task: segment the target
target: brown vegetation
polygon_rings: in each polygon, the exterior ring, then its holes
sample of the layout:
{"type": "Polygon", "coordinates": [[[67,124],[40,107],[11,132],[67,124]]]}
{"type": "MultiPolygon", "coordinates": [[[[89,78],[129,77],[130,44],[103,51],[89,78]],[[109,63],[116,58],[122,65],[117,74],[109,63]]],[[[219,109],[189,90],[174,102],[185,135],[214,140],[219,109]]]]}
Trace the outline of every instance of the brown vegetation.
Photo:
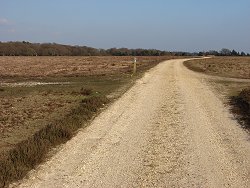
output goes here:
{"type": "MultiPolygon", "coordinates": [[[[18,129],[25,129],[26,134],[36,131],[37,127],[30,129],[35,124],[45,124],[50,121],[61,116],[66,113],[80,101],[85,97],[90,95],[95,91],[106,95],[113,91],[123,84],[129,82],[132,69],[132,57],[0,57],[0,85],[2,84],[0,91],[0,106],[2,107],[0,110],[0,137],[3,142],[0,141],[0,152],[4,148],[14,144],[20,139],[15,138],[14,141],[8,139],[13,132],[23,132],[18,129]],[[20,85],[14,85],[24,81],[33,81],[33,80],[41,82],[66,82],[69,84],[61,85],[45,85],[38,86],[26,84],[20,85]]],[[[161,61],[172,58],[167,56],[165,57],[142,57],[138,59],[138,71],[141,72],[155,65],[161,61]]]]}
{"type": "Polygon", "coordinates": [[[184,63],[187,67],[195,71],[202,72],[208,74],[226,77],[243,78],[250,78],[250,57],[213,57],[215,58],[204,59],[200,59],[196,60],[188,61],[184,63]]]}
{"type": "MultiPolygon", "coordinates": [[[[65,77],[70,76],[86,76],[101,75],[110,74],[108,75],[123,73],[130,73],[133,59],[134,58],[129,56],[123,57],[115,57],[111,56],[99,57],[94,57],[0,57],[0,81],[7,78],[26,77],[30,78],[31,77],[35,78],[48,77],[57,77],[61,76],[65,77]]],[[[166,60],[172,58],[177,58],[179,57],[164,56],[158,57],[152,56],[154,57],[137,57],[138,61],[138,70],[142,70],[153,66],[161,61],[166,60]]]]}
{"type": "Polygon", "coordinates": [[[0,155],[0,187],[3,187],[7,185],[12,181],[17,180],[21,178],[31,169],[35,167],[39,162],[43,161],[44,157],[49,149],[50,148],[66,141],[72,137],[77,129],[83,125],[83,123],[90,119],[95,112],[102,106],[107,103],[107,99],[102,97],[93,96],[89,98],[83,99],[79,106],[71,111],[68,115],[61,119],[53,123],[48,124],[37,132],[34,135],[19,143],[14,147],[8,151],[2,152],[0,155]]]}
{"type": "Polygon", "coordinates": [[[66,141],[72,137],[79,127],[85,126],[85,122],[91,118],[99,108],[109,101],[106,96],[112,96],[111,93],[125,86],[130,86],[135,79],[143,72],[164,60],[173,58],[168,56],[165,57],[138,57],[138,75],[131,78],[133,57],[0,57],[0,107],[0,187],[8,185],[12,181],[22,178],[27,172],[43,160],[50,148],[66,141]],[[49,82],[66,83],[68,84],[48,85],[39,85],[27,84],[15,85],[16,83],[31,82],[38,82],[49,82]]]}

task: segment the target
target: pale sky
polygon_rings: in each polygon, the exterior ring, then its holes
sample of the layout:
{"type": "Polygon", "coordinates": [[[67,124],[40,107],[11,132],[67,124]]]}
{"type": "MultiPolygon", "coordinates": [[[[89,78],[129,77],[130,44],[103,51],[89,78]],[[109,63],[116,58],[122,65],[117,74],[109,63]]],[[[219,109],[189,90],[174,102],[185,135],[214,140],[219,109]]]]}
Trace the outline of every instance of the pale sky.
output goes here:
{"type": "Polygon", "coordinates": [[[188,51],[190,52],[208,50],[219,50],[223,48],[235,49],[237,51],[244,51],[250,54],[250,0],[39,0],[0,0],[0,41],[9,41],[52,42],[75,45],[84,45],[97,48],[127,47],[128,48],[153,48],[162,50],[177,51],[188,51]]]}

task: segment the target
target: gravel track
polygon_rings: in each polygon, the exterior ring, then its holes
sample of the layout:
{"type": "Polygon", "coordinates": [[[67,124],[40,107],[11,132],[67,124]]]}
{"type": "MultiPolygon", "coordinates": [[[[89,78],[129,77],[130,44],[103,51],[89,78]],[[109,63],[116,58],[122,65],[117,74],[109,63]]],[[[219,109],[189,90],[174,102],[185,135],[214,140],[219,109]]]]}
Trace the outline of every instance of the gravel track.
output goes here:
{"type": "Polygon", "coordinates": [[[160,64],[146,73],[142,79],[138,80],[136,84],[111,106],[94,119],[90,126],[80,131],[73,139],[68,142],[48,161],[30,173],[28,178],[19,183],[11,186],[18,187],[38,187],[45,188],[74,187],[233,187],[238,188],[249,187],[250,167],[250,148],[249,135],[241,129],[217,96],[207,84],[200,74],[196,74],[183,66],[184,60],[170,60],[160,64]]]}

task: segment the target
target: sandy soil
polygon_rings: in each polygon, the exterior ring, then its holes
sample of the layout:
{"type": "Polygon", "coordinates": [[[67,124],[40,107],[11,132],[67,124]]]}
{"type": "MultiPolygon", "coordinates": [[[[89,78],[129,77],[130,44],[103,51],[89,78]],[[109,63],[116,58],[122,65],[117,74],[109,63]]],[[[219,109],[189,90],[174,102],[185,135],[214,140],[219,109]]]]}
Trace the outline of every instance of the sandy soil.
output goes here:
{"type": "Polygon", "coordinates": [[[200,74],[194,73],[183,66],[183,60],[171,60],[160,64],[152,69],[118,100],[94,120],[89,127],[81,131],[70,141],[65,144],[51,159],[29,174],[28,178],[13,186],[24,187],[59,187],[169,187],[249,187],[250,167],[250,148],[249,135],[241,129],[217,96],[210,88],[200,74]]]}

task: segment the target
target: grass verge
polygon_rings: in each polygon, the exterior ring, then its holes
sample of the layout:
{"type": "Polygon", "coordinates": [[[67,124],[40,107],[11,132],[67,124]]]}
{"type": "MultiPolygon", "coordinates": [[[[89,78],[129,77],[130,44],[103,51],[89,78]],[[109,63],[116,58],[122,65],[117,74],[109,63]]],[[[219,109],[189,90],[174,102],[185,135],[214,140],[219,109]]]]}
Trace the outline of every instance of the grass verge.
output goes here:
{"type": "Polygon", "coordinates": [[[219,76],[223,77],[236,78],[249,79],[250,77],[250,58],[248,57],[212,57],[214,58],[192,60],[184,62],[184,65],[188,68],[194,71],[204,73],[206,74],[219,76]]]}
{"type": "Polygon", "coordinates": [[[28,171],[32,169],[39,163],[43,161],[50,147],[54,147],[69,140],[76,132],[86,121],[90,120],[94,113],[96,113],[100,107],[103,107],[108,101],[107,97],[96,96],[92,96],[86,98],[82,100],[78,107],[74,109],[66,116],[62,119],[46,126],[40,130],[32,136],[26,140],[19,143],[12,149],[7,152],[2,153],[0,157],[0,187],[5,187],[9,185],[9,183],[20,179],[24,177],[28,171]]]}

